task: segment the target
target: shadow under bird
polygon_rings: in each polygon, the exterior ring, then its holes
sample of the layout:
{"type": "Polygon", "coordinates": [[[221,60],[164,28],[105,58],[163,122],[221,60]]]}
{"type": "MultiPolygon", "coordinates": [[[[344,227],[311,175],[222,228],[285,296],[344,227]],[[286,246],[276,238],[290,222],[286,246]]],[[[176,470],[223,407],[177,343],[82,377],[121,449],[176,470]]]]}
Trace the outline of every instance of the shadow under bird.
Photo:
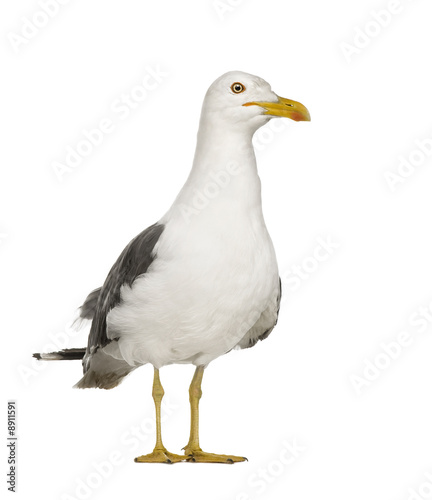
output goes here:
{"type": "Polygon", "coordinates": [[[222,75],[208,89],[203,103],[194,161],[189,177],[169,210],[158,222],[144,230],[127,245],[111,269],[102,287],[91,292],[80,309],[80,318],[92,321],[87,348],[66,349],[55,353],[33,354],[37,359],[52,360],[82,359],[84,375],[74,387],[114,389],[130,372],[149,362],[154,366],[153,396],[156,412],[156,444],[152,453],[135,458],[135,462],[158,462],[162,463],[189,462],[230,463],[244,461],[246,457],[208,453],[199,448],[198,411],[204,370],[212,360],[234,349],[247,348],[268,337],[277,322],[281,297],[281,286],[274,248],[263,218],[260,183],[252,141],[254,132],[274,117],[285,117],[298,121],[310,121],[309,111],[300,103],[277,96],[266,81],[256,76],[242,72],[234,71],[222,75]],[[191,413],[190,437],[182,455],[169,452],[163,444],[161,434],[161,403],[164,392],[159,376],[159,368],[174,363],[195,365],[196,369],[189,390],[191,413]],[[200,204],[196,203],[197,192],[207,198],[200,204]]]}

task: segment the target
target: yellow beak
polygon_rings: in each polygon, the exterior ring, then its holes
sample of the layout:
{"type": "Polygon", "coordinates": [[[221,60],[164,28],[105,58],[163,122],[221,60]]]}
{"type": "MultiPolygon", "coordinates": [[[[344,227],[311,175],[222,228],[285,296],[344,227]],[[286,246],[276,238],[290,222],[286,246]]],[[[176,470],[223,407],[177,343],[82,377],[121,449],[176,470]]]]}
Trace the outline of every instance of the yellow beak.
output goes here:
{"type": "Polygon", "coordinates": [[[249,102],[242,105],[247,106],[256,105],[265,109],[266,110],[264,114],[275,116],[286,117],[291,119],[295,121],[310,121],[311,119],[309,112],[305,106],[298,102],[289,99],[283,98],[278,96],[278,102],[249,102]]]}

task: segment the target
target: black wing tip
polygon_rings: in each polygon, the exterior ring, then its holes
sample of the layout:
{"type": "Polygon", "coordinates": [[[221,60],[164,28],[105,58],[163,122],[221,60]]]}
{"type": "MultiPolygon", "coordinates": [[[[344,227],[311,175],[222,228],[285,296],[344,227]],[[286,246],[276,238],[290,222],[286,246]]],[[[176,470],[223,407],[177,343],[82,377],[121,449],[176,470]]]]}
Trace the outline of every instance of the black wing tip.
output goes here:
{"type": "Polygon", "coordinates": [[[46,353],[34,353],[33,357],[39,360],[45,361],[46,360],[82,360],[86,352],[86,348],[71,348],[69,349],[64,349],[60,351],[56,352],[46,353]]]}

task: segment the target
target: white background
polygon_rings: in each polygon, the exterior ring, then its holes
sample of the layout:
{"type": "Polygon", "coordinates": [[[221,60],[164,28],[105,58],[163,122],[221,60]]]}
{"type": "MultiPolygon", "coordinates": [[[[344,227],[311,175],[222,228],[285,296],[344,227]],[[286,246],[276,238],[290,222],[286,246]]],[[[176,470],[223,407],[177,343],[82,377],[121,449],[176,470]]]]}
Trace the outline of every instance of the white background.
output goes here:
{"type": "MultiPolygon", "coordinates": [[[[2,358],[4,443],[2,463],[6,466],[6,398],[18,400],[19,428],[18,498],[66,499],[169,498],[246,500],[260,498],[395,500],[432,497],[432,435],[431,321],[418,322],[418,310],[432,302],[431,153],[420,155],[416,142],[432,138],[431,5],[427,0],[391,2],[394,14],[381,13],[381,26],[374,21],[374,13],[388,8],[388,1],[318,0],[309,1],[255,0],[205,1],[71,0],[26,42],[11,42],[41,8],[37,0],[3,1],[0,9],[2,70],[1,85],[2,148],[0,225],[2,358]],[[89,291],[100,286],[116,257],[131,238],[163,215],[184,181],[191,165],[202,99],[208,86],[222,73],[237,69],[264,77],[279,95],[304,102],[312,114],[312,123],[286,122],[258,137],[257,154],[263,189],[264,214],[276,248],[285,290],[279,324],[269,339],[252,349],[232,353],[212,363],[204,376],[200,437],[205,451],[246,455],[250,462],[231,466],[200,464],[153,465],[135,464],[132,458],[152,450],[152,367],[144,366],[113,391],[70,389],[81,376],[80,362],[34,365],[30,356],[54,339],[78,347],[86,345],[86,330],[74,336],[67,324],[89,291]],[[64,162],[67,146],[75,147],[84,134],[108,116],[116,128],[74,170],[58,178],[52,168],[53,161],[64,162]],[[110,109],[113,102],[141,83],[150,66],[167,74],[124,121],[110,109]],[[385,176],[398,171],[401,155],[417,163],[392,190],[385,176]],[[321,236],[339,247],[319,263],[313,257],[321,236]],[[404,331],[411,341],[390,359],[381,343],[392,343],[404,331]],[[298,451],[288,465],[279,459],[286,443],[295,443],[298,451]],[[293,287],[294,265],[307,266],[306,277],[293,287]],[[113,451],[121,462],[97,472],[97,465],[112,459],[113,451]],[[388,368],[378,369],[364,377],[365,365],[376,362],[388,368]],[[363,377],[364,385],[356,391],[352,376],[363,377]],[[343,54],[353,44],[362,45],[350,57],[343,54]],[[130,435],[142,425],[141,441],[130,435]],[[374,35],[360,36],[356,28],[374,35]]],[[[168,449],[176,453],[187,443],[189,420],[188,389],[193,366],[170,366],[160,371],[169,405],[164,412],[163,438],[168,449]]],[[[5,470],[1,488],[6,491],[5,470]]]]}

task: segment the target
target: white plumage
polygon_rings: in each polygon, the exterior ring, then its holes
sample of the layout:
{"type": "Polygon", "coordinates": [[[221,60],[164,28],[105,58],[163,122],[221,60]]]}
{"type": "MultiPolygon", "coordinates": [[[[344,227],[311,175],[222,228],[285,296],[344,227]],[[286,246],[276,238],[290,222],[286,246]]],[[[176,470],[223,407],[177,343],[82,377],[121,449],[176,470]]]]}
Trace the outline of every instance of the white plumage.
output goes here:
{"type": "MultiPolygon", "coordinates": [[[[192,172],[182,191],[168,213],[159,221],[165,228],[154,250],[156,257],[145,275],[138,278],[131,288],[125,286],[122,290],[122,303],[108,314],[108,337],[115,338],[121,331],[118,346],[120,356],[132,365],[150,362],[158,368],[166,364],[190,362],[196,365],[204,365],[235,347],[265,312],[267,316],[267,329],[274,325],[277,315],[277,297],[279,293],[278,269],[274,249],[263,219],[261,205],[260,182],[250,141],[252,130],[243,137],[236,137],[236,145],[245,145],[241,150],[228,147],[214,151],[205,148],[199,135],[197,153],[192,172]],[[235,175],[227,173],[224,186],[210,192],[214,195],[203,208],[192,214],[187,213],[187,205],[194,193],[204,193],[218,171],[226,171],[227,162],[239,163],[235,175]]],[[[230,131],[217,129],[206,133],[220,133],[225,144],[224,136],[230,137],[230,131]]]]}
{"type": "MultiPolygon", "coordinates": [[[[278,98],[263,79],[240,72],[230,72],[217,79],[207,92],[204,100],[193,167],[186,182],[169,211],[158,222],[164,229],[153,250],[154,259],[146,273],[136,278],[132,286],[123,285],[121,289],[121,303],[109,311],[107,318],[107,339],[117,339],[96,352],[95,356],[102,356],[102,352],[119,360],[125,360],[132,368],[149,362],[157,368],[173,363],[192,363],[197,366],[206,365],[214,359],[236,347],[248,347],[276,323],[280,290],[277,264],[274,249],[263,218],[261,198],[261,187],[252,142],[253,133],[271,118],[258,106],[243,107],[244,103],[257,100],[277,102],[278,98]],[[247,89],[239,95],[229,91],[232,83],[240,80],[247,89]]],[[[92,358],[86,361],[92,369],[92,358]]]]}

